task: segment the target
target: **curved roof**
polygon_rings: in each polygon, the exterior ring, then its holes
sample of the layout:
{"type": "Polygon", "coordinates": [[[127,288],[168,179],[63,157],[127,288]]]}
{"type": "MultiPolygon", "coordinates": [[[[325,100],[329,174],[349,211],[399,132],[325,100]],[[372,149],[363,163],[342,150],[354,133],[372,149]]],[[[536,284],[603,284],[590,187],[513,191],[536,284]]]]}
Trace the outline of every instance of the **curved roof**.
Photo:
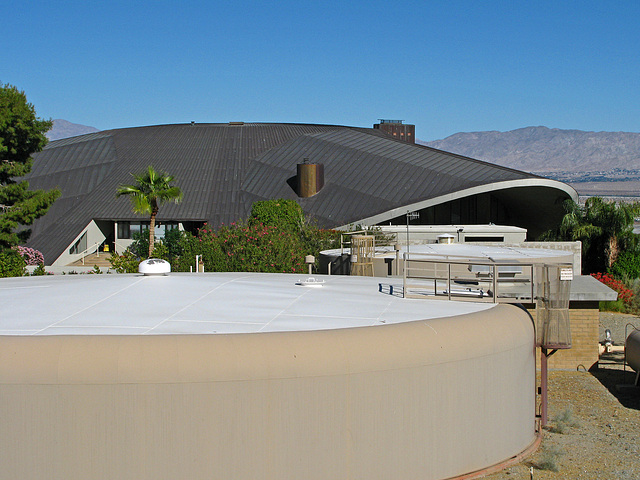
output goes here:
{"type": "Polygon", "coordinates": [[[175,175],[176,183],[184,192],[184,201],[178,205],[169,204],[161,207],[158,220],[204,221],[217,225],[246,218],[254,201],[281,197],[297,199],[307,215],[315,217],[321,226],[333,227],[370,220],[369,224],[384,221],[412,209],[483,191],[505,190],[537,184],[554,193],[553,199],[575,197],[575,192],[564,184],[533,175],[427,147],[398,141],[378,129],[325,125],[296,124],[230,123],[226,124],[177,124],[109,130],[51,142],[43,151],[35,155],[33,171],[28,177],[31,188],[61,188],[62,194],[47,215],[35,223],[29,244],[41,250],[47,258],[57,257],[91,220],[132,220],[142,218],[133,214],[127,198],[115,198],[116,187],[131,182],[131,173],[138,173],[150,165],[175,175]],[[319,193],[309,198],[299,198],[286,181],[296,174],[296,167],[305,157],[311,162],[324,164],[325,186],[319,193]]]}

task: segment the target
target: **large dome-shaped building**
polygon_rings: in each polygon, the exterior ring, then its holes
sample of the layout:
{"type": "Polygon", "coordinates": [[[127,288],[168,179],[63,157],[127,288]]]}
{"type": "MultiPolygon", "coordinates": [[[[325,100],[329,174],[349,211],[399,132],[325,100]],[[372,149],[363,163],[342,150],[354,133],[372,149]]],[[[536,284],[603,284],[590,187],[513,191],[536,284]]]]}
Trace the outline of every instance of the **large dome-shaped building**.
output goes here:
{"type": "Polygon", "coordinates": [[[297,199],[306,214],[315,218],[319,225],[333,228],[353,224],[405,224],[407,212],[414,212],[414,224],[505,224],[526,228],[531,239],[558,222],[563,214],[563,200],[578,197],[572,188],[560,182],[416,144],[400,133],[405,126],[394,122],[367,128],[327,125],[250,123],[233,122],[226,124],[181,124],[115,129],[51,142],[43,151],[35,155],[33,170],[27,178],[32,188],[59,188],[63,193],[46,215],[34,224],[28,245],[43,251],[48,264],[67,265],[93,245],[105,243],[120,247],[120,240],[126,241],[136,229],[144,228],[144,217],[133,214],[128,198],[115,198],[117,186],[132,182],[131,173],[139,173],[149,165],[174,175],[185,196],[182,204],[162,206],[158,218],[161,229],[181,225],[187,229],[197,227],[206,222],[215,226],[245,219],[254,201],[277,198],[297,199]]]}

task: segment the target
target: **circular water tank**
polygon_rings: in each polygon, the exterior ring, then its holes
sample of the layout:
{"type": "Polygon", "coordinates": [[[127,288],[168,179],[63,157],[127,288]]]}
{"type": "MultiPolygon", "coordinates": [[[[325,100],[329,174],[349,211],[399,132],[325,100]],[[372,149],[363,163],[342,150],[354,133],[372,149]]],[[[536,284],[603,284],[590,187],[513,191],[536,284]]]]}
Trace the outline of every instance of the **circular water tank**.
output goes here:
{"type": "Polygon", "coordinates": [[[640,329],[636,329],[629,334],[626,340],[625,345],[625,350],[627,362],[631,368],[633,368],[636,372],[640,372],[640,329]]]}
{"type": "Polygon", "coordinates": [[[171,272],[171,268],[170,263],[162,259],[152,258],[142,261],[139,265],[139,273],[146,275],[165,275],[171,272]]]}
{"type": "MultiPolygon", "coordinates": [[[[354,478],[440,480],[483,469],[518,455],[535,442],[535,333],[529,314],[511,305],[404,299],[391,293],[379,278],[341,276],[307,277],[299,281],[322,288],[302,288],[294,275],[266,273],[231,272],[196,275],[176,273],[155,282],[132,275],[50,276],[0,279],[0,398],[0,461],[3,479],[71,478],[159,480],[229,478],[234,480],[303,478],[307,480],[354,478]],[[38,290],[38,302],[33,302],[34,289],[38,290]]],[[[164,265],[154,259],[142,263],[151,268],[164,265]]]]}

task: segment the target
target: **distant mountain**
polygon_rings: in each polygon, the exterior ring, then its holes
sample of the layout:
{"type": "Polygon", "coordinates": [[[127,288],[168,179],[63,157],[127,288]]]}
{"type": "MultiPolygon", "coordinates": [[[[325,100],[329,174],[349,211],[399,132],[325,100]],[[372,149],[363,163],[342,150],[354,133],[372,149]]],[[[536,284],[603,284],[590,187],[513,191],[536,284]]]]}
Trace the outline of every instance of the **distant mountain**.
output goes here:
{"type": "Polygon", "coordinates": [[[576,130],[564,130],[540,126],[522,128],[505,132],[493,131],[458,133],[441,140],[427,142],[417,141],[421,144],[501,165],[525,171],[561,177],[566,173],[575,175],[597,172],[607,177],[609,171],[615,176],[625,176],[632,172],[640,173],[640,133],[616,132],[592,132],[576,130]]]}
{"type": "Polygon", "coordinates": [[[62,119],[55,119],[53,122],[53,127],[46,134],[47,138],[51,141],[75,136],[90,133],[98,132],[99,130],[94,127],[77,124],[72,123],[62,119]]]}

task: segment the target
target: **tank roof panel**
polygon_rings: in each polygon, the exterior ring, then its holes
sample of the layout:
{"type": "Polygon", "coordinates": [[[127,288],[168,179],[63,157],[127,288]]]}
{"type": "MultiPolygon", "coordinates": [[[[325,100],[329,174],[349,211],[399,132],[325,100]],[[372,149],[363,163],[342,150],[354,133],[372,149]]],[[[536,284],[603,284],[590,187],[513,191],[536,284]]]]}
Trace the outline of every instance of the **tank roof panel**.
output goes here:
{"type": "Polygon", "coordinates": [[[369,326],[454,316],[493,308],[493,304],[407,299],[401,297],[402,281],[398,279],[315,275],[317,287],[300,285],[308,280],[308,276],[296,274],[224,273],[199,274],[172,274],[165,276],[145,276],[132,274],[53,276],[10,278],[0,280],[0,302],[3,306],[0,321],[0,335],[88,335],[215,334],[317,330],[369,326]]]}

